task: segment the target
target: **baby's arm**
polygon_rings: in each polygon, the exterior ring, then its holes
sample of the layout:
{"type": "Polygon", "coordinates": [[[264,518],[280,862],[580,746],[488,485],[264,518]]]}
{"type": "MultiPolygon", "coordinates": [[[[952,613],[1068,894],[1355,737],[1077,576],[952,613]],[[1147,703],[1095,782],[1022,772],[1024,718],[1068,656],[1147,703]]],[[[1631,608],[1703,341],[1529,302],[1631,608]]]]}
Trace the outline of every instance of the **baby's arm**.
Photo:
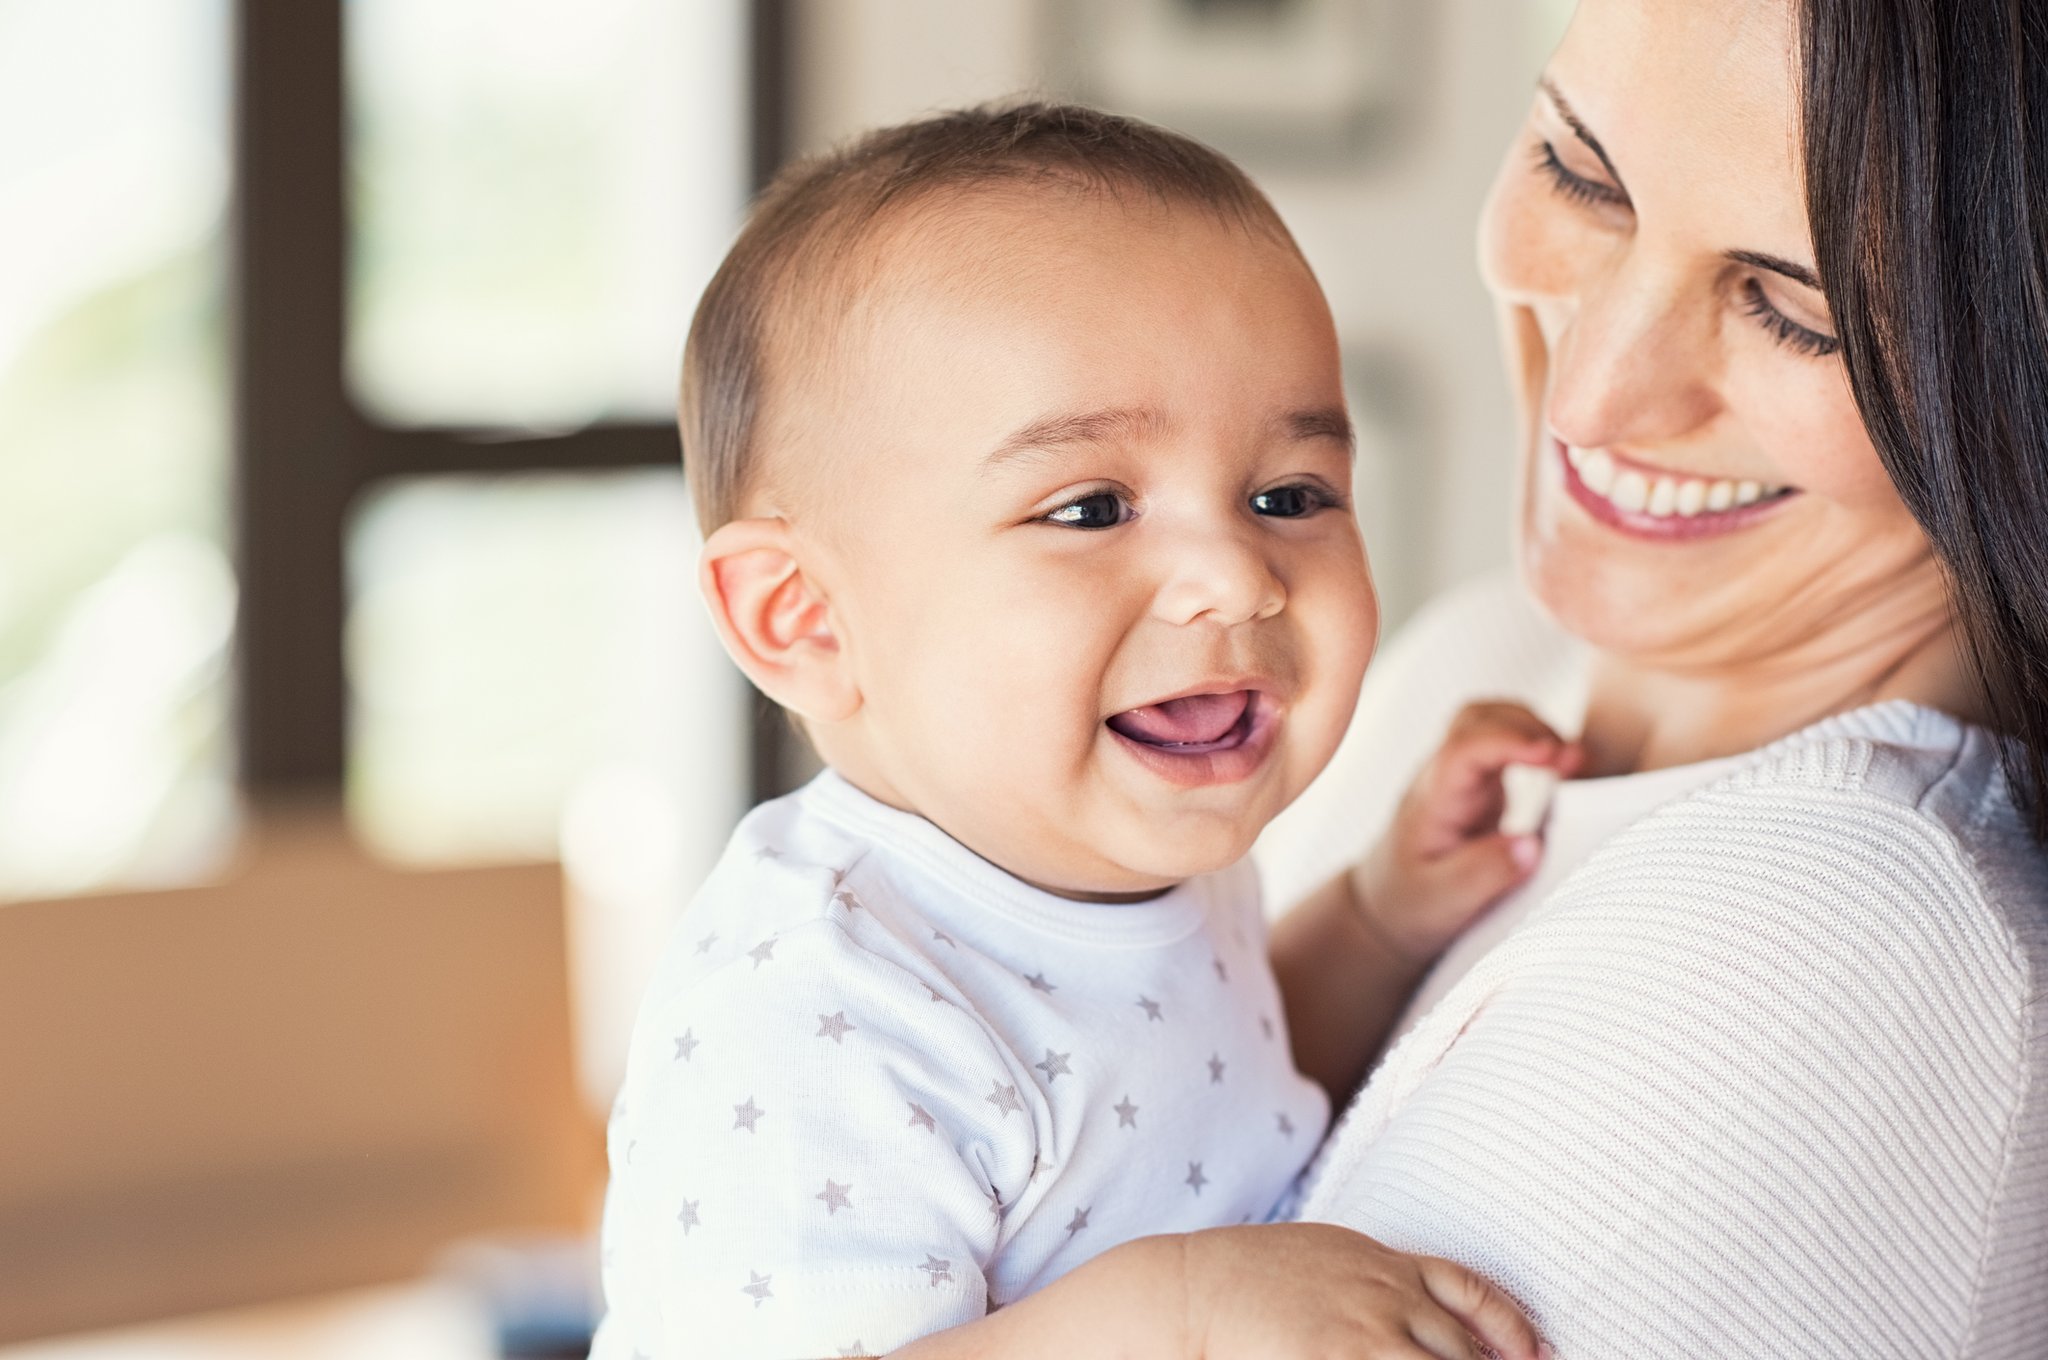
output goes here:
{"type": "Polygon", "coordinates": [[[1501,774],[1510,764],[1540,766],[1568,777],[1578,769],[1582,753],[1520,704],[1483,702],[1461,710],[1440,748],[1406,793],[1387,832],[1362,862],[1324,884],[1276,924],[1269,952],[1283,992],[1297,1066],[1342,1105],[1356,1089],[1423,973],[1447,945],[1492,902],[1527,878],[1541,855],[1537,837],[1505,835],[1498,827],[1505,803],[1501,774]]]}

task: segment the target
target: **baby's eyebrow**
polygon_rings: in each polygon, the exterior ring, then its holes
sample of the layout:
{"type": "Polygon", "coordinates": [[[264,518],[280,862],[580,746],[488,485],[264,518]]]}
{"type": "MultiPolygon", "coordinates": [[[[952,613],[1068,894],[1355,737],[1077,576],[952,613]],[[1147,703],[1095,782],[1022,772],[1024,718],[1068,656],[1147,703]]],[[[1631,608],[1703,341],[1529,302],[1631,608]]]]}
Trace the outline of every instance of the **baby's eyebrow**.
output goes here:
{"type": "Polygon", "coordinates": [[[1154,433],[1166,422],[1158,411],[1143,407],[1122,407],[1056,414],[1031,421],[1010,434],[983,459],[983,470],[993,470],[1024,455],[1051,453],[1073,446],[1101,444],[1119,439],[1140,439],[1154,433]]]}
{"type": "Polygon", "coordinates": [[[1345,411],[1341,408],[1330,407],[1291,413],[1285,418],[1285,427],[1292,438],[1299,440],[1323,438],[1333,439],[1355,451],[1355,436],[1353,427],[1345,411]]]}
{"type": "MultiPolygon", "coordinates": [[[[1122,407],[1053,415],[1033,421],[1013,432],[983,459],[983,470],[993,470],[1026,455],[1055,453],[1070,447],[1102,444],[1122,439],[1135,441],[1155,434],[1167,422],[1158,411],[1143,407],[1122,407]]],[[[1296,440],[1333,439],[1351,449],[1355,444],[1353,426],[1342,408],[1332,407],[1289,412],[1279,423],[1289,438],[1296,440]]]]}

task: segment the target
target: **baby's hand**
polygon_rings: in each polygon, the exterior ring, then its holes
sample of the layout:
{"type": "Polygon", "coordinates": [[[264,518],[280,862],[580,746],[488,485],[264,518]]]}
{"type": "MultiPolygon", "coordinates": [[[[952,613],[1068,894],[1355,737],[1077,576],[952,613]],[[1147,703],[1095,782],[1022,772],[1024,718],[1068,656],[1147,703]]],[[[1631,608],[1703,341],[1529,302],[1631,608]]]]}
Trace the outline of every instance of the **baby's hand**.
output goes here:
{"type": "Polygon", "coordinates": [[[1533,873],[1542,852],[1537,835],[1506,835],[1498,827],[1506,804],[1502,776],[1508,765],[1540,766],[1570,778],[1583,762],[1582,748],[1561,738],[1529,709],[1513,702],[1470,704],[1456,716],[1442,745],[1405,794],[1387,834],[1353,872],[1352,887],[1367,926],[1396,954],[1418,965],[1432,959],[1485,908],[1533,873]]]}
{"type": "Polygon", "coordinates": [[[1345,1228],[1319,1224],[1284,1224],[1200,1232],[1186,1238],[1186,1278],[1195,1354],[1220,1360],[1242,1357],[1282,1360],[1298,1357],[1440,1357],[1444,1360],[1479,1360],[1490,1353],[1506,1360],[1547,1360],[1549,1352],[1517,1305],[1482,1277],[1451,1261],[1399,1252],[1345,1228]]]}

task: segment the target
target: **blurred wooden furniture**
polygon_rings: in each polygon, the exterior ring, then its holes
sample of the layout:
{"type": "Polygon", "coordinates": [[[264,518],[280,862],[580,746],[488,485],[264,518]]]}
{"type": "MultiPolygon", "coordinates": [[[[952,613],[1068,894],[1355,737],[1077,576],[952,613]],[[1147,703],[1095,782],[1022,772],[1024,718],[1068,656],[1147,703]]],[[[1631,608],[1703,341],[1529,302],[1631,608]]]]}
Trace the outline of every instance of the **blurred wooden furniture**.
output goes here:
{"type": "Polygon", "coordinates": [[[337,809],[266,818],[252,834],[243,865],[223,884],[195,889],[0,905],[0,1341],[394,1279],[415,1273],[450,1241],[481,1230],[581,1227],[603,1174],[599,1131],[576,1097],[571,1058],[560,873],[552,864],[418,873],[373,863],[349,842],[337,809]]]}

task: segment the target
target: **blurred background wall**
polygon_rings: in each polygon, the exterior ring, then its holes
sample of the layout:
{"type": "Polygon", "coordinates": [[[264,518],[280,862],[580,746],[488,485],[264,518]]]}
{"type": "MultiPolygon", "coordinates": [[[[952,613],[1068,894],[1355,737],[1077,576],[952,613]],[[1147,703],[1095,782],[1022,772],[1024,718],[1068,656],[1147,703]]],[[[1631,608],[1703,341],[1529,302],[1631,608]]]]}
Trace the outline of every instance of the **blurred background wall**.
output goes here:
{"type": "MultiPolygon", "coordinates": [[[[1510,414],[1472,247],[1475,211],[1569,5],[1560,0],[103,0],[0,0],[0,1342],[417,1276],[474,1234],[551,1233],[570,1246],[513,1285],[574,1331],[576,1255],[602,1180],[597,1138],[648,957],[742,809],[803,767],[718,651],[693,594],[694,535],[667,417],[686,318],[755,186],[784,157],[919,111],[1023,91],[1084,98],[1186,129],[1236,155],[1273,195],[1333,299],[1361,435],[1361,505],[1390,627],[1436,591],[1505,562],[1510,414]]],[[[474,1270],[458,1299],[364,1329],[361,1310],[315,1310],[331,1347],[463,1356],[553,1333],[473,1322],[474,1270]]],[[[241,1352],[202,1331],[122,1333],[104,1354],[241,1352]]]]}

